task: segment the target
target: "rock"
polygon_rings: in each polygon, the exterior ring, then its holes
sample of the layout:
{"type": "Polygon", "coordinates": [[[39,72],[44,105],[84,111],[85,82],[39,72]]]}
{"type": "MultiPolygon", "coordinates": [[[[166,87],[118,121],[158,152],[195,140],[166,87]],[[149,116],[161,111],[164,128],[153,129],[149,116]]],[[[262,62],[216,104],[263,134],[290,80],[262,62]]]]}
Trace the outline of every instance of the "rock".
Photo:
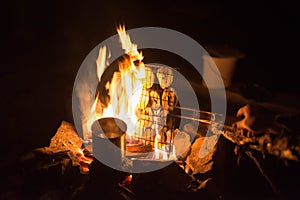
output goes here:
{"type": "Polygon", "coordinates": [[[213,136],[205,137],[200,137],[195,140],[191,147],[191,151],[186,160],[186,172],[187,172],[192,175],[200,173],[200,174],[204,174],[212,169],[213,162],[212,158],[216,150],[216,140],[219,138],[215,135],[211,135],[213,136]]]}
{"type": "Polygon", "coordinates": [[[179,158],[185,159],[187,155],[189,152],[191,145],[190,141],[190,137],[188,133],[182,132],[177,129],[175,132],[176,132],[176,134],[174,138],[174,143],[175,147],[176,157],[179,158]]]}

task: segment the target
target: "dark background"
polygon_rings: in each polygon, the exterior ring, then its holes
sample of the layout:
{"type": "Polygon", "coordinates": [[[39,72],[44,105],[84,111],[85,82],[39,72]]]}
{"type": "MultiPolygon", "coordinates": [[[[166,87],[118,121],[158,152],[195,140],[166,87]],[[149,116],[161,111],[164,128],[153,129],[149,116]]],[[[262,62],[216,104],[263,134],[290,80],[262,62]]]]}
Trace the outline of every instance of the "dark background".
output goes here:
{"type": "Polygon", "coordinates": [[[127,29],[151,26],[165,27],[179,31],[193,38],[201,44],[218,43],[226,43],[241,50],[246,55],[236,73],[234,82],[257,83],[273,93],[282,92],[293,95],[299,94],[297,66],[299,66],[298,59],[299,16],[296,4],[291,1],[272,2],[254,1],[177,1],[132,1],[115,2],[111,1],[17,1],[1,2],[1,69],[0,73],[1,81],[1,131],[2,141],[1,149],[2,157],[1,166],[5,166],[8,161],[16,158],[20,155],[34,148],[48,146],[51,138],[55,133],[62,120],[72,121],[71,99],[73,83],[79,68],[84,59],[92,49],[105,39],[116,34],[116,25],[125,24],[127,29]]]}

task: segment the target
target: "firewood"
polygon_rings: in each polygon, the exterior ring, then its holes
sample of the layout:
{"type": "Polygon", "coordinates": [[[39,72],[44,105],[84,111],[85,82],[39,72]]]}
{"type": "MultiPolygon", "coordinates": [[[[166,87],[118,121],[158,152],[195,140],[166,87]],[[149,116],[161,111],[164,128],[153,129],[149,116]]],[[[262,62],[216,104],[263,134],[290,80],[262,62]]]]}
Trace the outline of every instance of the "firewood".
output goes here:
{"type": "Polygon", "coordinates": [[[89,164],[93,159],[88,157],[83,156],[83,153],[81,149],[82,145],[82,141],[75,129],[74,125],[63,120],[55,135],[51,139],[49,147],[36,148],[32,152],[25,154],[21,157],[21,162],[26,163],[31,163],[32,167],[30,167],[34,170],[48,169],[55,166],[61,166],[61,173],[63,174],[70,165],[79,167],[81,173],[87,173],[88,170],[86,165],[82,165],[86,160],[89,164]]]}
{"type": "Polygon", "coordinates": [[[186,160],[186,169],[185,169],[189,174],[194,175],[200,173],[200,174],[204,174],[212,169],[213,163],[213,162],[212,158],[216,150],[215,142],[216,136],[212,136],[208,137],[200,137],[195,140],[191,147],[191,151],[186,160]],[[204,154],[200,153],[204,151],[206,147],[208,147],[207,152],[204,154]],[[205,139],[207,139],[207,143],[204,143],[205,139]],[[213,147],[209,147],[211,142],[212,146],[213,147]]]}

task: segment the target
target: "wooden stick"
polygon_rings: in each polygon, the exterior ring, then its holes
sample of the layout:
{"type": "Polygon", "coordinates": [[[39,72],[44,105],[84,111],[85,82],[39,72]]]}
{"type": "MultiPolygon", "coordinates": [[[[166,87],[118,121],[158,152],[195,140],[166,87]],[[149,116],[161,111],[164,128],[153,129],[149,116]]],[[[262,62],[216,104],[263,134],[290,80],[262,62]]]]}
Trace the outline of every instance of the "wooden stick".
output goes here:
{"type": "Polygon", "coordinates": [[[263,167],[261,163],[257,158],[258,157],[254,156],[251,150],[246,150],[245,153],[247,155],[252,159],[258,168],[260,172],[266,180],[270,186],[276,196],[279,196],[279,192],[277,188],[272,181],[266,171],[263,167]]]}

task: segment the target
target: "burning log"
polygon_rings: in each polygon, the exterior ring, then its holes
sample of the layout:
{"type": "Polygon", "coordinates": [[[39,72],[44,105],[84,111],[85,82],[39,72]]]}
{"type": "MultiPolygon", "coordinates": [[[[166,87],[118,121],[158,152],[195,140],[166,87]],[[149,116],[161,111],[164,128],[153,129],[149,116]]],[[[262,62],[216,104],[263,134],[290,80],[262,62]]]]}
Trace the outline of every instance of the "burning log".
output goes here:
{"type": "MultiPolygon", "coordinates": [[[[249,138],[242,135],[239,130],[231,127],[225,126],[221,134],[228,140],[232,142],[235,146],[235,152],[238,156],[237,162],[240,164],[242,159],[244,160],[248,158],[254,163],[261,175],[265,180],[271,190],[272,194],[276,198],[283,199],[291,197],[294,198],[296,190],[294,189],[299,187],[299,184],[290,184],[292,177],[298,177],[300,168],[299,161],[300,157],[299,134],[295,134],[285,133],[284,130],[280,133],[275,134],[267,132],[261,135],[249,138]],[[286,177],[291,177],[287,179],[286,177]]],[[[298,182],[298,178],[294,179],[298,182]]]]}
{"type": "Polygon", "coordinates": [[[131,174],[126,177],[125,178],[120,184],[119,182],[115,188],[115,191],[119,193],[125,200],[129,200],[136,199],[136,194],[133,192],[131,184],[132,180],[132,174],[131,174]]]}
{"type": "Polygon", "coordinates": [[[82,142],[75,130],[74,126],[70,123],[63,121],[55,134],[52,138],[49,146],[35,149],[23,155],[9,166],[12,173],[8,173],[2,176],[3,179],[7,186],[0,193],[0,199],[24,199],[24,197],[31,199],[74,199],[87,188],[90,180],[89,171],[90,164],[93,160],[92,157],[82,150],[82,142]]]}
{"type": "Polygon", "coordinates": [[[81,173],[89,173],[88,165],[94,160],[91,157],[85,156],[82,149],[81,150],[82,144],[82,140],[78,135],[73,124],[63,121],[58,129],[56,133],[52,138],[49,147],[37,148],[33,150],[33,151],[29,153],[24,155],[21,159],[23,162],[35,160],[35,161],[40,160],[36,167],[37,169],[50,168],[54,166],[61,165],[61,174],[68,168],[70,161],[72,166],[78,166],[81,173]]]}
{"type": "Polygon", "coordinates": [[[216,150],[216,146],[210,147],[210,143],[216,144],[215,143],[215,141],[217,136],[211,136],[209,137],[203,137],[197,138],[191,147],[191,151],[189,155],[187,157],[186,162],[185,160],[186,165],[185,169],[187,173],[191,175],[200,174],[204,174],[211,170],[213,165],[213,160],[212,158],[216,150]],[[205,147],[206,148],[208,149],[206,151],[205,147]],[[206,143],[204,142],[207,141],[206,143]]]}
{"type": "MultiPolygon", "coordinates": [[[[184,172],[175,162],[171,161],[163,161],[165,162],[169,162],[169,165],[161,169],[154,171],[146,173],[138,174],[132,174],[132,180],[131,184],[134,192],[139,199],[147,198],[151,197],[160,199],[164,197],[173,198],[180,193],[186,192],[191,182],[191,177],[184,172]],[[147,197],[144,195],[147,194],[147,197]]],[[[134,164],[137,168],[142,167],[149,167],[152,165],[158,166],[160,163],[156,160],[148,160],[138,159],[134,160],[134,164]]]]}

